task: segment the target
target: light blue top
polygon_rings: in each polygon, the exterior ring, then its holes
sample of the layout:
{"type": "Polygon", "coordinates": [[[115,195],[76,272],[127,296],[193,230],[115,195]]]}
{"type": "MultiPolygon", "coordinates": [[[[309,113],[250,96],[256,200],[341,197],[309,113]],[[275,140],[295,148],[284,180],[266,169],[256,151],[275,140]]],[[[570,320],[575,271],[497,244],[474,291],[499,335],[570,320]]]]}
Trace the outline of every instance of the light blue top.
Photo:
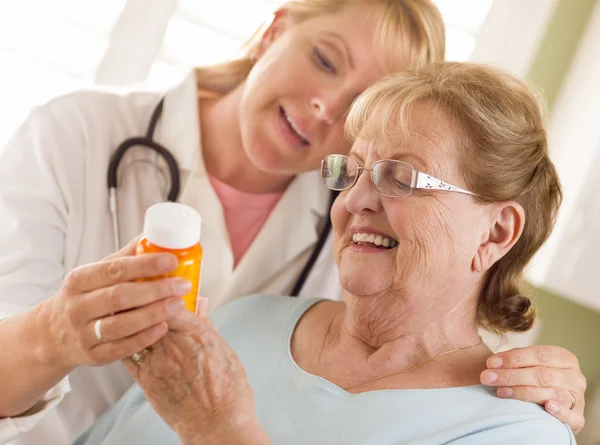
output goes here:
{"type": "MultiPolygon", "coordinates": [[[[444,444],[463,445],[574,445],[575,440],[569,428],[535,404],[496,398],[494,390],[480,385],[445,389],[409,390],[380,390],[353,395],[322,378],[308,373],[299,368],[291,356],[290,342],[293,331],[302,314],[318,300],[263,296],[250,296],[233,302],[213,315],[215,326],[241,359],[254,392],[257,415],[261,424],[275,445],[385,445],[389,444],[436,445],[444,444]]],[[[147,403],[141,390],[135,384],[123,398],[75,443],[79,445],[109,444],[148,445],[179,444],[178,438],[147,403]]]]}

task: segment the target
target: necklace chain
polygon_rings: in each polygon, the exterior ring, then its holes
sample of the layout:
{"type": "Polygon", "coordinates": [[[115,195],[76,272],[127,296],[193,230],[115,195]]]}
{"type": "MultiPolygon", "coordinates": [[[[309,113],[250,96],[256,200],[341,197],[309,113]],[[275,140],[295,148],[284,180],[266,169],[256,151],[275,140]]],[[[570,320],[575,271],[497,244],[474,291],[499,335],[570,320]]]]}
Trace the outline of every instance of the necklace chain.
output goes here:
{"type": "Polygon", "coordinates": [[[399,375],[411,372],[423,367],[430,363],[437,361],[441,357],[455,352],[469,349],[474,348],[482,344],[484,340],[480,339],[481,340],[477,343],[469,346],[458,348],[443,352],[439,354],[435,357],[413,367],[400,371],[392,373],[369,380],[369,382],[373,382],[396,375],[399,375]]]}
{"type": "MultiPolygon", "coordinates": [[[[481,345],[483,341],[480,336],[480,340],[478,343],[464,347],[454,349],[440,353],[437,356],[422,363],[407,369],[371,379],[357,386],[362,386],[362,385],[387,378],[392,376],[405,374],[414,371],[423,367],[431,363],[436,361],[443,356],[456,352],[470,349],[481,345]]],[[[323,352],[327,338],[333,326],[333,319],[325,335],[319,354],[318,361],[321,362],[321,356],[323,352]]]]}

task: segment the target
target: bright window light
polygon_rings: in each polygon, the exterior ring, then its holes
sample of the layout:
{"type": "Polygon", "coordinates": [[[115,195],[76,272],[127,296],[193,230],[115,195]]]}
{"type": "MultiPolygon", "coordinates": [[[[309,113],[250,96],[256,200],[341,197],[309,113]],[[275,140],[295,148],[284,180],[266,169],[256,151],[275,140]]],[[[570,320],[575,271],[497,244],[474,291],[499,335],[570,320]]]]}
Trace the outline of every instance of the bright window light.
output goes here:
{"type": "MultiPolygon", "coordinates": [[[[3,68],[0,72],[0,115],[8,122],[15,120],[33,106],[53,97],[90,84],[113,36],[112,29],[120,13],[130,0],[0,0],[0,62],[3,68]]],[[[170,18],[165,33],[147,77],[147,83],[152,86],[164,88],[176,81],[189,67],[211,64],[225,60],[234,55],[243,43],[284,0],[178,0],[175,12],[170,18]]],[[[447,26],[447,59],[452,60],[467,60],[473,50],[479,30],[489,13],[493,0],[433,0],[439,7],[447,26]]],[[[14,126],[6,124],[0,128],[0,146],[4,145],[7,134],[14,132],[14,126]]],[[[143,26],[146,18],[144,14],[136,16],[137,23],[128,24],[128,28],[135,32],[136,26],[143,26]]],[[[116,45],[128,45],[127,40],[116,45]]]]}
{"type": "Polygon", "coordinates": [[[13,8],[18,4],[22,7],[29,6],[30,10],[34,9],[45,16],[52,17],[71,23],[83,29],[103,35],[107,36],[110,32],[116,18],[122,10],[125,4],[126,0],[27,0],[10,1],[0,0],[0,3],[11,1],[13,8]]]}
{"type": "Polygon", "coordinates": [[[240,42],[217,30],[202,26],[180,17],[173,17],[168,25],[159,58],[171,64],[190,64],[194,66],[210,64],[223,61],[225,55],[232,54],[239,49],[240,42]]]}
{"type": "Polygon", "coordinates": [[[58,95],[68,91],[81,84],[81,79],[59,69],[54,68],[48,64],[23,54],[19,54],[4,50],[0,50],[0,59],[5,66],[10,66],[11,70],[5,70],[0,74],[2,79],[0,83],[0,100],[20,106],[30,106],[50,99],[58,95]]]}
{"type": "Polygon", "coordinates": [[[440,10],[446,24],[449,27],[457,28],[473,35],[477,34],[481,26],[484,22],[492,6],[493,0],[433,0],[440,10]]]}
{"type": "Polygon", "coordinates": [[[217,2],[213,0],[179,0],[178,7],[179,14],[183,17],[200,25],[226,35],[237,41],[245,41],[265,20],[269,19],[270,15],[283,1],[279,0],[270,1],[262,0],[221,0],[217,2]]]}
{"type": "Polygon", "coordinates": [[[476,40],[475,36],[461,29],[453,27],[446,27],[446,39],[447,43],[446,54],[446,60],[453,61],[466,61],[472,53],[475,46],[476,40]]]}
{"type": "Polygon", "coordinates": [[[31,6],[19,3],[11,8],[10,13],[0,14],[5,18],[0,18],[0,40],[7,43],[2,46],[13,52],[52,66],[75,77],[80,78],[93,73],[95,65],[104,53],[107,39],[63,19],[47,15],[42,11],[35,9],[31,6]]]}
{"type": "Polygon", "coordinates": [[[126,0],[0,0],[0,96],[0,117],[3,123],[0,127],[0,152],[8,139],[33,106],[91,83],[97,66],[105,52],[110,32],[126,0]]]}
{"type": "MultiPolygon", "coordinates": [[[[165,86],[180,78],[187,68],[221,62],[234,55],[248,38],[284,0],[223,0],[216,2],[209,0],[179,0],[177,12],[169,23],[159,55],[150,71],[147,83],[155,87],[165,86]]],[[[447,49],[447,59],[455,61],[467,60],[475,47],[476,37],[490,10],[493,0],[434,0],[443,15],[446,25],[447,49]]]]}
{"type": "Polygon", "coordinates": [[[182,76],[189,67],[208,65],[224,61],[236,54],[242,45],[283,1],[277,0],[222,0],[218,2],[206,0],[179,0],[177,11],[169,22],[159,54],[150,71],[146,84],[152,87],[160,88],[171,84],[182,76]]]}

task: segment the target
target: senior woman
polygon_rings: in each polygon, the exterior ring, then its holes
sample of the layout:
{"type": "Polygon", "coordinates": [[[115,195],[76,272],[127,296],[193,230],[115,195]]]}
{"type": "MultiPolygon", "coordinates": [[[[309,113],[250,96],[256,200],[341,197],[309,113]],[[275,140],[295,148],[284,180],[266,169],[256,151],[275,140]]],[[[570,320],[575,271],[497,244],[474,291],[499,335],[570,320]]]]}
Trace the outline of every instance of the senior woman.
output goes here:
{"type": "Polygon", "coordinates": [[[353,105],[345,128],[354,141],[350,156],[330,155],[321,164],[324,184],[341,192],[331,212],[335,238],[335,253],[344,302],[256,296],[238,300],[208,318],[184,314],[170,321],[171,330],[142,363],[125,362],[137,383],[112,410],[77,442],[88,444],[339,444],[558,444],[575,443],[570,429],[535,404],[495,398],[492,390],[477,383],[491,353],[477,334],[480,326],[500,332],[529,330],[535,320],[530,301],[519,293],[518,285],[524,267],[549,235],[561,198],[560,184],[547,152],[545,131],[538,103],[523,82],[492,68],[473,64],[443,63],[388,77],[368,90],[353,105]]]}

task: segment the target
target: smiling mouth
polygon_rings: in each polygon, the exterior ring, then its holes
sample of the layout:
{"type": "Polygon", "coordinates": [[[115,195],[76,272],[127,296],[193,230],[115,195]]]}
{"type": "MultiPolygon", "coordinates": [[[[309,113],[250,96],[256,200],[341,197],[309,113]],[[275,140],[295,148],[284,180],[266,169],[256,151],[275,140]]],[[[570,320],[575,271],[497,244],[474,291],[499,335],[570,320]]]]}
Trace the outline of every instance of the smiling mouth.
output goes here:
{"type": "Polygon", "coordinates": [[[398,246],[398,241],[392,238],[386,237],[381,235],[377,235],[372,233],[354,233],[352,237],[352,243],[358,245],[368,247],[373,247],[383,249],[392,249],[398,246]]]}
{"type": "Polygon", "coordinates": [[[281,107],[279,107],[280,115],[284,118],[288,125],[288,126],[293,134],[299,139],[302,144],[306,146],[310,145],[310,143],[308,139],[301,133],[299,129],[296,128],[294,123],[290,118],[285,112],[285,110],[281,107]]]}

